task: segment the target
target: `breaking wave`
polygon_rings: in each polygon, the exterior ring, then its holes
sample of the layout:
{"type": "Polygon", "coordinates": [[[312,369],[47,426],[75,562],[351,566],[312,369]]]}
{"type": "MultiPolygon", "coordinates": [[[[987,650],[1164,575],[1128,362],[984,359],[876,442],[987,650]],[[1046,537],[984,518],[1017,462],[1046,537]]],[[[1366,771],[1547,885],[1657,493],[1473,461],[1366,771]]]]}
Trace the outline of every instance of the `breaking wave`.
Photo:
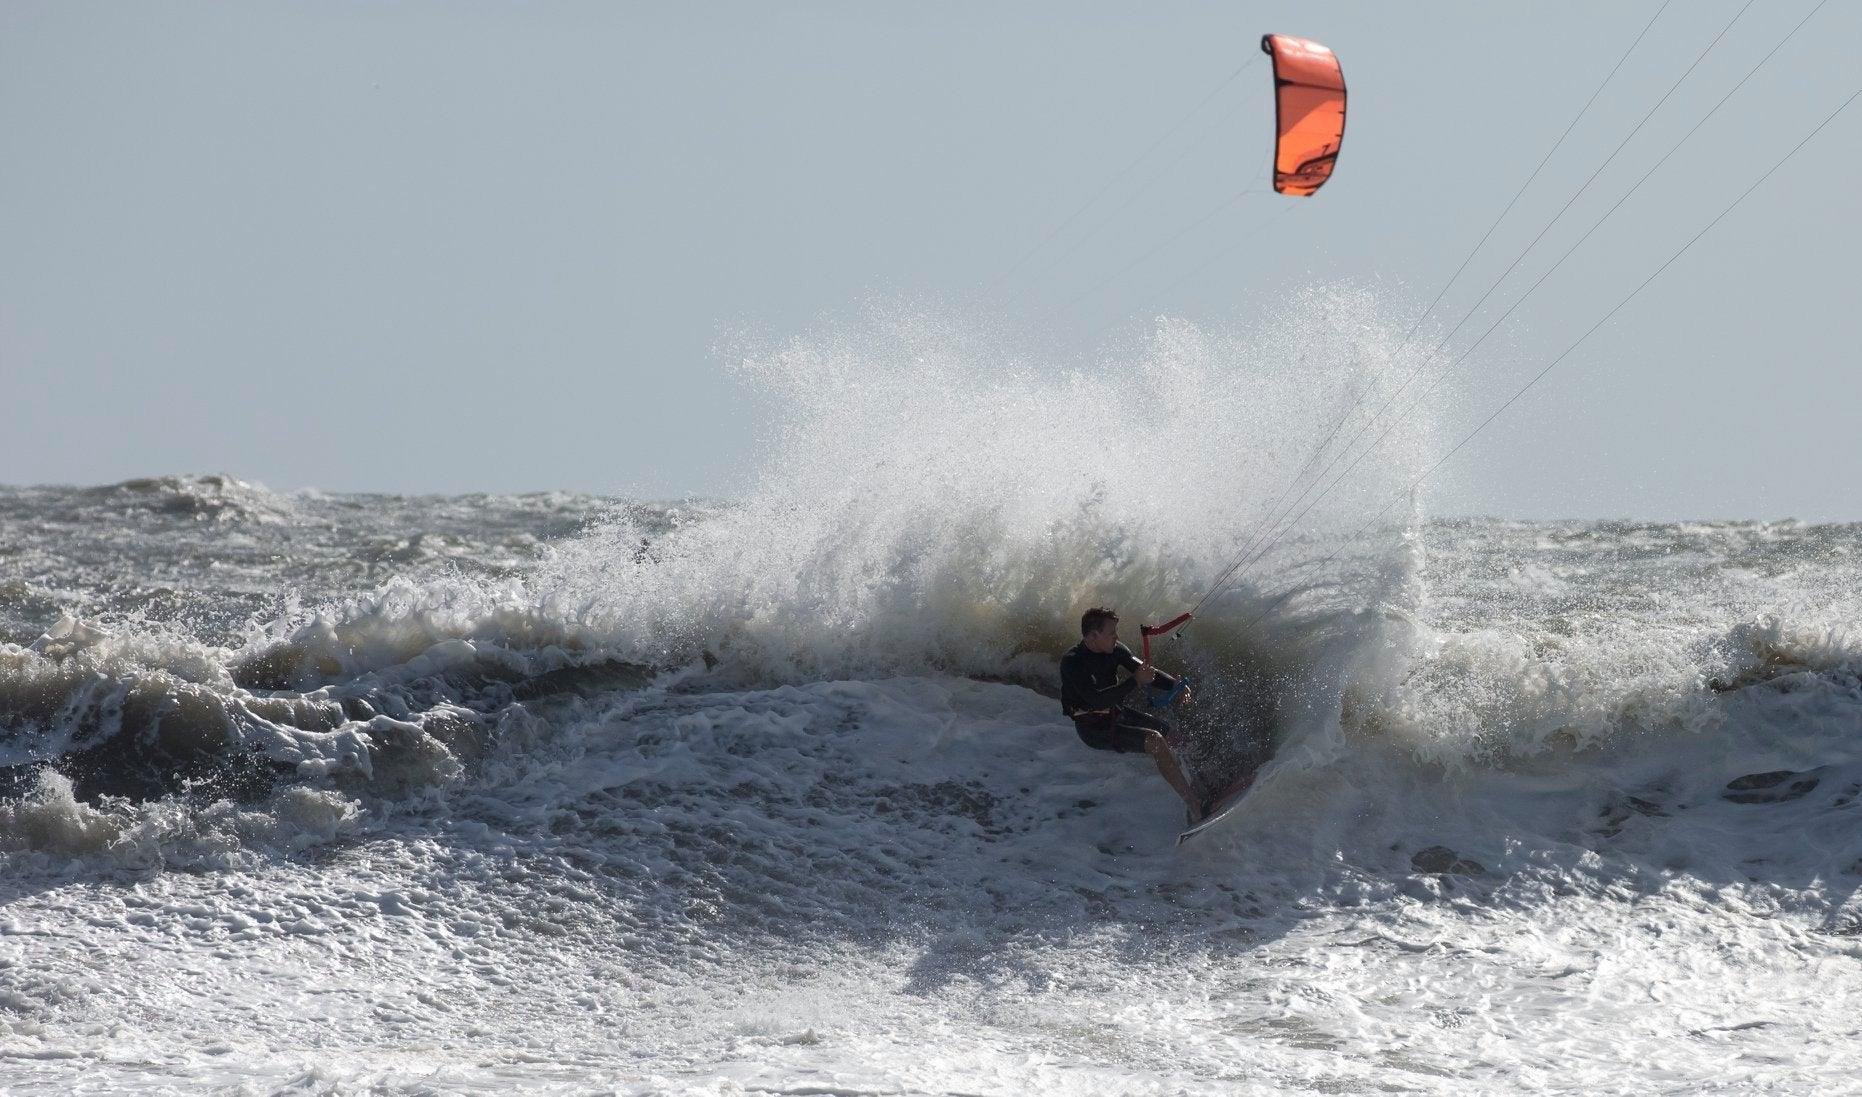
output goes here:
{"type": "MultiPolygon", "coordinates": [[[[46,848],[70,848],[105,832],[73,804],[296,804],[310,792],[349,803],[413,797],[510,772],[543,743],[573,740],[625,698],[650,688],[712,692],[904,677],[998,681],[1045,692],[1085,605],[1117,605],[1130,632],[1195,602],[1271,515],[1278,490],[1302,472],[1316,423],[1331,424],[1387,392],[1408,369],[1370,293],[1307,293],[1266,326],[1223,331],[1164,321],[1133,356],[1048,364],[929,313],[885,309],[740,357],[739,370],[772,412],[754,489],[738,503],[619,504],[568,496],[423,501],[273,494],[223,477],[165,478],[76,492],[81,511],[140,501],[188,547],[235,543],[252,563],[235,590],[194,590],[199,604],[234,605],[256,581],[275,585],[235,628],[152,622],[148,609],[90,617],[73,605],[34,642],[0,646],[0,736],[13,831],[46,848]],[[300,528],[331,532],[297,541],[297,573],[263,570],[300,528]],[[198,529],[251,519],[247,540],[197,542],[198,529]],[[374,513],[418,515],[419,528],[346,527],[374,513]]],[[[1183,715],[1207,764],[1245,744],[1273,743],[1291,782],[1394,763],[1415,774],[1584,770],[1602,758],[1680,756],[1742,725],[1753,757],[1780,727],[1833,729],[1855,714],[1858,667],[1851,528],[1745,524],[1633,525],[1398,520],[1358,531],[1414,474],[1428,443],[1425,423],[1220,592],[1161,658],[1199,680],[1199,704],[1183,715]],[[1699,594],[1652,605],[1650,594],[1680,582],[1699,594]]]]}

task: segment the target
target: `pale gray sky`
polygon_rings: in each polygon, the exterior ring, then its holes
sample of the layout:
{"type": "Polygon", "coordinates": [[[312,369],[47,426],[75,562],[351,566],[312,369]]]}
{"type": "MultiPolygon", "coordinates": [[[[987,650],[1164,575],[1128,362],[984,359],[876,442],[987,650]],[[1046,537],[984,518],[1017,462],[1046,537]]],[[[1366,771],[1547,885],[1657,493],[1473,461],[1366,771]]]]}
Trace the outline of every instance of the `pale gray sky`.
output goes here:
{"type": "MultiPolygon", "coordinates": [[[[1656,4],[1023,4],[119,3],[0,1],[0,481],[84,483],[161,473],[223,471],[281,489],[432,491],[576,489],[665,496],[727,493],[740,483],[758,413],[712,351],[724,331],[797,333],[878,293],[964,303],[1170,127],[1276,31],[1325,41],[1342,57],[1353,101],[1339,173],[1318,197],[1144,311],[1229,320],[1291,281],[1374,280],[1408,310],[1426,305],[1655,9],[1656,4]]],[[[1855,256],[1862,241],[1862,104],[1837,121],[1446,472],[1431,509],[1533,515],[1862,518],[1855,256]]],[[[1467,407],[1492,406],[1589,325],[1862,83],[1862,4],[1830,3],[1562,270],[1468,366],[1467,407]]],[[[1162,178],[1054,270],[1017,280],[1026,326],[1063,361],[1237,239],[1283,199],[1249,199],[1068,310],[1050,312],[1244,185],[1266,162],[1269,118],[1257,66],[1128,179],[1162,178]]],[[[1452,322],[1738,10],[1738,0],[1675,2],[1443,307],[1452,322]]],[[[1524,268],[1534,277],[1814,5],[1759,0],[1524,268]]]]}

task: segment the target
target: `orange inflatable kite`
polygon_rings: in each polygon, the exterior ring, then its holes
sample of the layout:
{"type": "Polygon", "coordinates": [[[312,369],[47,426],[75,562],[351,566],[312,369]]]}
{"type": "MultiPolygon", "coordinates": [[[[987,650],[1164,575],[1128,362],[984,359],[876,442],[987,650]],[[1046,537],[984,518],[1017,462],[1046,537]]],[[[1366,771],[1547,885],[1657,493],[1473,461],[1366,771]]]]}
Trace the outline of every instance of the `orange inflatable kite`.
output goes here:
{"type": "Polygon", "coordinates": [[[1269,33],[1261,39],[1261,49],[1272,57],[1275,78],[1277,130],[1274,188],[1278,193],[1309,197],[1331,177],[1342,140],[1345,122],[1346,90],[1339,61],[1330,49],[1314,41],[1269,33]]]}

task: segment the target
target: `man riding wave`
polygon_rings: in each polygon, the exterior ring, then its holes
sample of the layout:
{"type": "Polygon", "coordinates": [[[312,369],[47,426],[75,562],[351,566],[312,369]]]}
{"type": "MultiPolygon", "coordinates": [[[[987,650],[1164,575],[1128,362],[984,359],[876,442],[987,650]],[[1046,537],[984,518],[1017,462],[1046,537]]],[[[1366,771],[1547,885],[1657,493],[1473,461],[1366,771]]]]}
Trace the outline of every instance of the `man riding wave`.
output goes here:
{"type": "MultiPolygon", "coordinates": [[[[1062,709],[1074,722],[1080,738],[1090,748],[1125,753],[1147,752],[1155,762],[1161,775],[1186,803],[1191,826],[1207,813],[1206,794],[1185,770],[1173,749],[1182,737],[1168,722],[1148,713],[1125,707],[1125,700],[1140,689],[1168,692],[1178,690],[1179,680],[1143,662],[1118,640],[1118,616],[1110,608],[1092,607],[1081,618],[1082,641],[1062,656],[1060,665],[1062,709]],[[1119,671],[1129,671],[1129,676],[1120,681],[1119,671]]],[[[1186,703],[1191,699],[1189,687],[1184,684],[1173,703],[1186,703]]]]}

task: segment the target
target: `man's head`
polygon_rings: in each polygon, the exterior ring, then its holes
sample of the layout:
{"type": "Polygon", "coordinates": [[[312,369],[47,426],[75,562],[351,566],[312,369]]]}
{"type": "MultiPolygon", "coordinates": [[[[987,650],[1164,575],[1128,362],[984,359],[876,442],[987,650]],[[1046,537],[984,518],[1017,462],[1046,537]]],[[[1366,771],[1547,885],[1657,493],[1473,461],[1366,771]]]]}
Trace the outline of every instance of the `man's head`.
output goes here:
{"type": "Polygon", "coordinates": [[[1119,618],[1112,609],[1103,607],[1092,607],[1082,615],[1081,626],[1083,642],[1089,651],[1102,654],[1111,652],[1118,643],[1117,627],[1119,618]]]}

